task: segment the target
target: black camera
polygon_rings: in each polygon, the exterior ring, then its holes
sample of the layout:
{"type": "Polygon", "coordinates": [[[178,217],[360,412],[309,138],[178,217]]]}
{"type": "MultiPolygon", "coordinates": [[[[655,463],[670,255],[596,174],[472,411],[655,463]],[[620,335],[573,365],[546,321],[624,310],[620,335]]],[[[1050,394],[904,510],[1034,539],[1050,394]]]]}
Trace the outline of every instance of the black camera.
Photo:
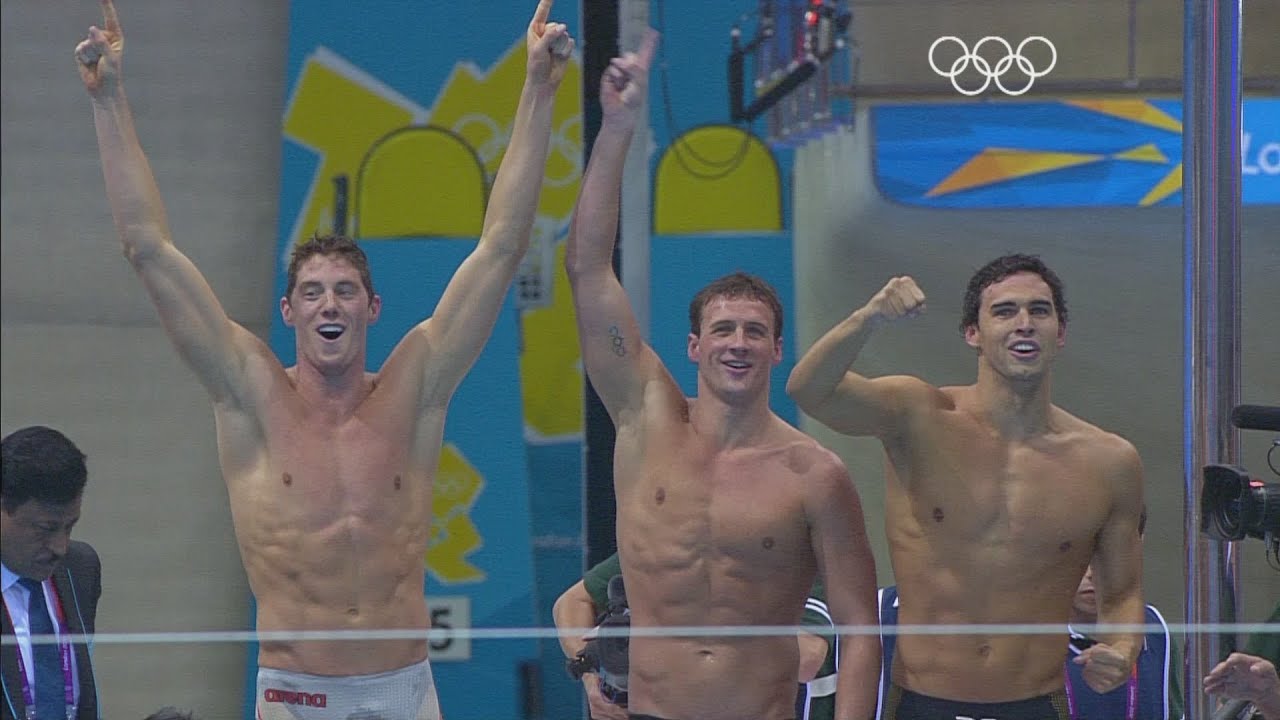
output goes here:
{"type": "MultiPolygon", "coordinates": [[[[1218,540],[1235,541],[1251,537],[1262,539],[1271,546],[1280,546],[1280,483],[1266,483],[1249,475],[1246,469],[1236,466],[1215,464],[1204,467],[1201,501],[1201,531],[1218,540]]],[[[1280,407],[1252,405],[1242,405],[1234,408],[1231,419],[1236,428],[1280,432],[1280,407]]],[[[1280,446],[1280,439],[1271,448],[1272,453],[1280,446]]],[[[1268,452],[1268,465],[1276,471],[1268,452]]]]}
{"type": "Polygon", "coordinates": [[[1202,531],[1219,540],[1234,541],[1252,537],[1266,540],[1267,536],[1280,537],[1280,483],[1265,483],[1250,477],[1243,468],[1225,465],[1209,465],[1204,468],[1204,482],[1202,496],[1202,531]]]}
{"type": "Polygon", "coordinates": [[[598,618],[594,634],[575,657],[567,660],[567,671],[577,681],[586,673],[596,673],[601,693],[608,701],[625,708],[628,701],[629,637],[630,617],[622,575],[617,575],[610,579],[607,590],[608,603],[606,611],[598,618]]]}

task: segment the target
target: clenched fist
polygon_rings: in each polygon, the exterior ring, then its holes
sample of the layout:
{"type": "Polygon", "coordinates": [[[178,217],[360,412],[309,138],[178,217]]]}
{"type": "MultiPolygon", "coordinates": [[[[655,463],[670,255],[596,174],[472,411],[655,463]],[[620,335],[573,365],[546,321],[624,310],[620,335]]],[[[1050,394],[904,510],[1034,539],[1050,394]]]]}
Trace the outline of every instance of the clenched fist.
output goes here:
{"type": "Polygon", "coordinates": [[[893,277],[879,292],[871,298],[865,307],[877,321],[890,321],[922,315],[926,309],[924,293],[910,276],[893,277]]]}
{"type": "Polygon", "coordinates": [[[1087,685],[1097,693],[1107,693],[1123,684],[1129,677],[1132,671],[1132,666],[1126,655],[1103,643],[1098,643],[1081,652],[1073,661],[1076,665],[1083,665],[1083,676],[1087,685]]]}

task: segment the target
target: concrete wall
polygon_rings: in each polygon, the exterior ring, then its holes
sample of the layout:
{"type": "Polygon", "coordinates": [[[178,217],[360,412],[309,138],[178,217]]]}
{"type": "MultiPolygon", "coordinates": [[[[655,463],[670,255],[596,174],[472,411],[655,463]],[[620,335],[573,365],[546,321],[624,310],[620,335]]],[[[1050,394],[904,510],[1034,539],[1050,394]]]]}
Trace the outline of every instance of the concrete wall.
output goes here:
{"type": "MultiPolygon", "coordinates": [[[[204,393],[174,354],[140,285],[121,256],[105,199],[90,106],[71,56],[90,24],[102,24],[98,3],[87,0],[5,0],[1,10],[3,193],[0,215],[2,302],[0,333],[0,431],[41,422],[64,430],[88,455],[90,479],[76,536],[95,545],[104,563],[104,591],[97,625],[101,632],[243,630],[249,618],[249,592],[234,541],[225,490],[217,468],[212,416],[204,393]]],[[[233,318],[264,337],[268,327],[277,200],[287,4],[246,0],[207,3],[142,0],[118,4],[127,40],[124,71],[139,130],[167,204],[175,240],[204,271],[233,318]]],[[[104,717],[139,718],[167,703],[192,708],[207,720],[240,715],[247,652],[243,645],[98,644],[94,652],[104,717]]]]}
{"type": "MultiPolygon", "coordinates": [[[[1057,49],[1058,62],[1049,78],[1055,81],[1121,80],[1130,77],[1130,36],[1134,38],[1131,75],[1140,81],[1179,79],[1183,71],[1183,0],[1014,0],[853,0],[853,34],[860,51],[859,82],[871,84],[895,83],[936,84],[937,78],[926,61],[930,45],[940,36],[955,35],[971,45],[986,35],[1004,36],[1015,47],[1024,37],[1038,35],[1048,38],[1057,49]]],[[[1246,77],[1280,77],[1280,46],[1272,40],[1280,29],[1280,2],[1244,2],[1241,70],[1246,77]]],[[[1050,54],[1033,43],[1025,51],[1039,67],[1044,67],[1050,54]]],[[[983,56],[993,61],[999,57],[994,47],[983,50],[983,56]]]]}

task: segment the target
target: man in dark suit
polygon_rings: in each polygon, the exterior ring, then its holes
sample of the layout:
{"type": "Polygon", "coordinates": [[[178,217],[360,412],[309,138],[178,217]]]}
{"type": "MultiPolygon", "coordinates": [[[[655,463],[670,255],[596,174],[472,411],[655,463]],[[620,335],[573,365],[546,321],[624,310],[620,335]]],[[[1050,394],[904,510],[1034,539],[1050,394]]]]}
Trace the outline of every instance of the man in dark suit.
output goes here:
{"type": "Polygon", "coordinates": [[[6,719],[29,718],[28,707],[35,708],[35,720],[97,720],[98,708],[89,647],[83,642],[70,642],[70,637],[93,634],[97,607],[101,591],[101,566],[97,554],[89,544],[70,540],[71,531],[80,516],[81,501],[87,477],[84,454],[63,434],[48,427],[34,426],[18,430],[0,440],[0,588],[3,592],[3,646],[0,650],[0,675],[4,697],[0,705],[0,716],[6,719]],[[58,635],[58,642],[31,643],[32,636],[58,635]]]}

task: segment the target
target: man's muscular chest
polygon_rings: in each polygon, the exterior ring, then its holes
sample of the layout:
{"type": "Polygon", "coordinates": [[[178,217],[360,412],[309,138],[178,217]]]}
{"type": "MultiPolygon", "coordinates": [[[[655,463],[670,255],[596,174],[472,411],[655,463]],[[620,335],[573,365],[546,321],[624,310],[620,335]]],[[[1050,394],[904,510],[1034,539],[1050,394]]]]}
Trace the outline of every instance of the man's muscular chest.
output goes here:
{"type": "Polygon", "coordinates": [[[1070,443],[1038,441],[1012,442],[998,440],[983,432],[962,429],[940,438],[911,456],[909,462],[892,463],[898,480],[890,494],[901,493],[899,500],[909,503],[910,511],[923,534],[977,544],[994,551],[1005,546],[1018,555],[1073,556],[1090,546],[1103,521],[1110,493],[1101,477],[1070,443]]]}
{"type": "Polygon", "coordinates": [[[423,471],[412,464],[408,440],[402,434],[388,432],[378,424],[355,418],[338,425],[301,418],[296,422],[278,427],[266,437],[264,470],[251,480],[251,489],[264,520],[303,530],[320,530],[342,522],[391,526],[409,514],[426,512],[430,501],[423,471]]]}
{"type": "Polygon", "coordinates": [[[697,557],[740,561],[758,569],[795,562],[796,554],[808,554],[809,540],[799,480],[778,452],[761,451],[709,452],[692,445],[683,452],[669,452],[653,462],[626,487],[620,487],[619,504],[626,524],[631,524],[648,543],[660,543],[672,551],[697,557]]]}

